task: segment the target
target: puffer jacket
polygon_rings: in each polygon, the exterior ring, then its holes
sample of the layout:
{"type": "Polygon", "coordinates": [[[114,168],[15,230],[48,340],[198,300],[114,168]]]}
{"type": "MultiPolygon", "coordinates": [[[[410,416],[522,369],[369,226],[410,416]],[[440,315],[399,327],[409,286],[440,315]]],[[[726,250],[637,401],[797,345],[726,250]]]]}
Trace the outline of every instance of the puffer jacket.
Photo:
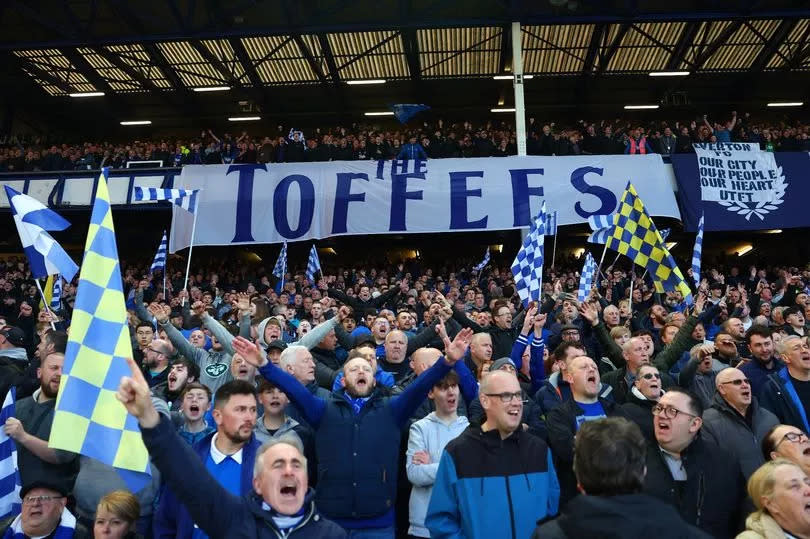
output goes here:
{"type": "Polygon", "coordinates": [[[786,535],[777,522],[772,517],[758,511],[749,515],[746,520],[746,530],[736,536],[736,539],[784,539],[786,535]]]}

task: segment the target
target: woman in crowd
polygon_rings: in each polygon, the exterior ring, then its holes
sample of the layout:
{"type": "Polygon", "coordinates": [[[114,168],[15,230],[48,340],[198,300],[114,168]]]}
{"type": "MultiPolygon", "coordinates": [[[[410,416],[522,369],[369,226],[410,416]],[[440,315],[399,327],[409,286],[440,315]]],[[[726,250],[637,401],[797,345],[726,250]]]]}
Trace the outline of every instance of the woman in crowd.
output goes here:
{"type": "Polygon", "coordinates": [[[757,510],[746,519],[746,531],[738,535],[736,539],[761,539],[794,538],[801,539],[810,537],[810,511],[807,506],[810,502],[810,479],[800,467],[785,459],[778,458],[763,465],[750,477],[748,484],[748,493],[757,510]]]}
{"type": "Polygon", "coordinates": [[[140,513],[140,506],[136,497],[127,491],[117,490],[105,495],[99,502],[94,523],[93,535],[95,539],[103,538],[108,539],[136,539],[141,537],[135,531],[136,522],[140,513]]]}

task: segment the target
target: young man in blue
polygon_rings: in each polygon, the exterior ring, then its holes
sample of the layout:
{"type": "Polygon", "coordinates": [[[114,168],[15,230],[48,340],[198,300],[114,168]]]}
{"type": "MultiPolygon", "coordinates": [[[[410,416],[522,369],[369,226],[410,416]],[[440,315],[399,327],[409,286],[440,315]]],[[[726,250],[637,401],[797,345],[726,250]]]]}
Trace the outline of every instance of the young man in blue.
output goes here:
{"type": "Polygon", "coordinates": [[[472,330],[462,330],[452,342],[445,338],[445,357],[423,373],[398,397],[385,397],[377,388],[371,365],[363,358],[350,359],[344,366],[343,390],[334,392],[327,398],[315,397],[291,376],[268,362],[252,343],[242,338],[234,339],[234,347],[243,357],[259,366],[261,375],[286,392],[292,402],[297,404],[306,421],[315,431],[316,452],[319,460],[318,490],[316,494],[316,504],[325,515],[345,528],[351,538],[394,538],[394,507],[397,485],[399,448],[403,429],[412,413],[423,401],[432,387],[449,372],[453,365],[464,356],[472,336],[472,330]]]}

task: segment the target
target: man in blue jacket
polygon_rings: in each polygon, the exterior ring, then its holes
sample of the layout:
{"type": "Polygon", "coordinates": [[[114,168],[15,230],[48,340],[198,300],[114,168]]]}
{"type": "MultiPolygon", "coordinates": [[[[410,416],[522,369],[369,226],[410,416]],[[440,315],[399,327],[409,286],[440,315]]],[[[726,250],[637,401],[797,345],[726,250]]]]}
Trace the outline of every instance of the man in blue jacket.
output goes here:
{"type": "Polygon", "coordinates": [[[266,539],[282,537],[294,539],[346,538],[344,530],[319,514],[313,501],[314,493],[308,486],[306,461],[299,439],[291,437],[268,441],[256,451],[251,492],[240,497],[233,495],[207,470],[205,465],[179,436],[168,418],[161,418],[153,405],[148,384],[136,363],[129,357],[130,377],[122,377],[116,397],[138,421],[146,448],[169,488],[184,506],[201,531],[212,537],[236,537],[266,539]]]}
{"type": "Polygon", "coordinates": [[[552,461],[551,453],[544,441],[523,431],[521,427],[522,393],[517,377],[513,373],[496,370],[483,379],[479,394],[487,419],[480,427],[470,427],[448,444],[441,458],[425,521],[425,525],[433,538],[463,537],[469,539],[530,537],[538,520],[555,515],[558,509],[560,490],[552,461]]]}
{"type": "Polygon", "coordinates": [[[364,358],[355,358],[344,363],[343,390],[334,392],[326,399],[315,397],[292,377],[267,361],[251,342],[240,337],[234,340],[234,348],[249,361],[255,362],[263,376],[287,393],[291,401],[297,404],[306,421],[315,431],[316,451],[319,461],[318,491],[315,502],[325,514],[351,533],[352,538],[394,538],[395,506],[397,488],[399,451],[402,432],[412,414],[425,398],[432,387],[448,373],[455,363],[464,356],[472,336],[472,330],[462,330],[452,342],[444,335],[445,357],[423,373],[397,397],[386,397],[376,389],[376,381],[371,366],[364,358]]]}
{"type": "Polygon", "coordinates": [[[782,339],[777,347],[781,359],[786,366],[776,373],[771,375],[767,378],[759,395],[759,405],[775,414],[781,423],[791,425],[807,432],[810,428],[807,411],[810,407],[810,350],[804,339],[796,336],[789,336],[782,339]]]}
{"type": "MultiPolygon", "coordinates": [[[[253,384],[240,380],[234,380],[223,385],[216,392],[213,416],[218,428],[194,445],[193,449],[206,469],[217,482],[234,496],[243,496],[253,491],[253,472],[255,457],[260,444],[253,433],[256,421],[257,403],[253,384]]],[[[201,539],[207,536],[196,524],[192,517],[171,489],[167,489],[162,497],[155,517],[154,526],[155,537],[192,539],[201,539]]]]}

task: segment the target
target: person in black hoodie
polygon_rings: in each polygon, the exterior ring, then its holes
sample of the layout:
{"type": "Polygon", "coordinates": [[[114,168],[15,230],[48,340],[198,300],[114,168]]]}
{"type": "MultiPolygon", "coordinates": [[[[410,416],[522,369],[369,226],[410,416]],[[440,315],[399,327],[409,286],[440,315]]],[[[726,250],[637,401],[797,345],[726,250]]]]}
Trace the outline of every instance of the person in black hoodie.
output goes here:
{"type": "Polygon", "coordinates": [[[627,397],[627,402],[622,405],[622,409],[627,417],[637,424],[645,438],[649,441],[655,440],[654,433],[652,409],[663,394],[661,375],[657,367],[648,364],[640,367],[633,386],[627,397]]]}
{"type": "Polygon", "coordinates": [[[558,518],[538,525],[531,539],[571,539],[583,537],[599,537],[605,539],[623,539],[629,537],[655,537],[659,539],[708,538],[707,534],[685,522],[674,508],[657,499],[642,493],[645,474],[646,443],[637,426],[623,418],[604,418],[584,423],[577,434],[574,463],[578,490],[583,493],[566,506],[558,518]]]}

